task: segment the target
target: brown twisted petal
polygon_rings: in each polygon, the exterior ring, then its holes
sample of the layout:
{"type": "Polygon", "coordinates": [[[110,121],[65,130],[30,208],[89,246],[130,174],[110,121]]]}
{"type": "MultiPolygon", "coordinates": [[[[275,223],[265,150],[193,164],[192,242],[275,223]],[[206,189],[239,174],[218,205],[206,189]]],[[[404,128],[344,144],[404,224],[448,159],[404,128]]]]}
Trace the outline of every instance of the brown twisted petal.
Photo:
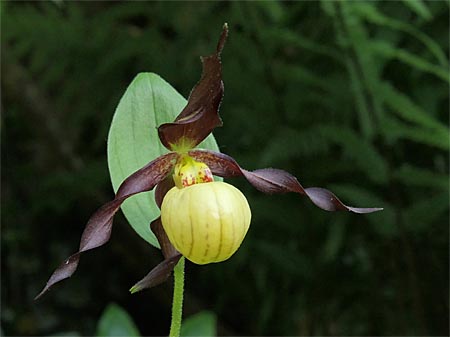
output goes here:
{"type": "Polygon", "coordinates": [[[158,184],[155,189],[155,200],[158,207],[161,208],[162,202],[166,193],[173,187],[175,186],[175,184],[172,175],[168,175],[165,179],[158,184]]]}
{"type": "Polygon", "coordinates": [[[336,211],[341,210],[350,211],[356,213],[370,213],[382,210],[382,208],[359,208],[347,206],[340,201],[332,192],[326,189],[317,187],[304,188],[293,175],[283,170],[270,168],[248,171],[240,167],[232,157],[224,154],[206,150],[193,150],[188,153],[193,158],[204,163],[209,166],[213,174],[223,177],[230,177],[243,176],[256,188],[262,192],[270,194],[275,193],[283,193],[292,192],[306,195],[316,206],[327,211],[336,211]]]}
{"type": "Polygon", "coordinates": [[[209,56],[201,57],[203,68],[202,75],[200,80],[193,89],[190,95],[186,106],[177,117],[174,122],[162,124],[158,129],[159,137],[163,145],[167,148],[171,150],[182,142],[187,143],[192,149],[208,136],[215,127],[223,125],[218,113],[223,94],[223,90],[222,73],[220,55],[228,34],[228,26],[225,24],[219,40],[216,52],[209,56]]]}
{"type": "Polygon", "coordinates": [[[181,255],[175,248],[169,240],[162,226],[161,218],[159,217],[150,224],[151,229],[157,238],[161,248],[161,250],[165,259],[148,273],[144,278],[139,281],[130,289],[131,293],[135,293],[144,289],[156,286],[166,281],[170,276],[174,268],[180,259],[181,255]]]}
{"type": "Polygon", "coordinates": [[[168,259],[173,257],[174,256],[179,254],[179,253],[172,244],[169,240],[161,222],[161,217],[159,217],[153,221],[150,225],[150,228],[157,238],[161,248],[161,250],[165,259],[168,259]]]}
{"type": "Polygon", "coordinates": [[[43,290],[34,298],[37,299],[47,292],[52,285],[69,277],[76,271],[81,253],[101,246],[108,242],[111,234],[113,218],[123,202],[128,198],[138,193],[151,190],[170,173],[178,156],[176,153],[170,153],[159,157],[131,175],[120,185],[114,200],[104,205],[93,214],[89,220],[84,230],[82,235],[78,252],[72,255],[61,264],[54,272],[49,279],[43,290]]]}
{"type": "Polygon", "coordinates": [[[166,281],[170,276],[173,270],[181,257],[181,253],[163,261],[154,268],[141,280],[136,283],[130,290],[131,293],[135,293],[144,289],[153,287],[158,285],[166,281]]]}

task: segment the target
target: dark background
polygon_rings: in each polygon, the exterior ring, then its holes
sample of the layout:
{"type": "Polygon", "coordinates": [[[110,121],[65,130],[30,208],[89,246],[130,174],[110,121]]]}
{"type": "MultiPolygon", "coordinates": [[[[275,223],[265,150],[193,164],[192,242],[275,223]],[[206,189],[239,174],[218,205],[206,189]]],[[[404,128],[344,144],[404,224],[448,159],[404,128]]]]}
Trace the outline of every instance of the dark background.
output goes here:
{"type": "Polygon", "coordinates": [[[84,255],[77,273],[36,303],[32,301],[56,266],[76,249],[82,230],[91,213],[113,197],[106,161],[106,137],[114,110],[129,83],[141,71],[157,72],[186,97],[202,72],[198,56],[212,53],[224,22],[229,22],[230,36],[222,56],[225,94],[221,110],[224,126],[214,132],[222,151],[232,156],[245,168],[279,167],[295,174],[303,185],[331,188],[348,205],[385,208],[384,212],[368,215],[324,212],[297,195],[266,196],[259,193],[241,178],[231,181],[245,193],[254,212],[251,228],[239,252],[225,263],[203,266],[187,265],[185,317],[205,309],[216,313],[220,335],[449,335],[449,276],[448,101],[449,2],[186,2],[47,2],[1,2],[2,138],[1,326],[4,335],[47,335],[70,331],[92,336],[100,314],[108,303],[117,302],[131,314],[143,335],[168,334],[172,282],[133,296],[127,290],[161,260],[160,252],[138,237],[120,214],[116,219],[111,242],[104,247],[84,255]]]}

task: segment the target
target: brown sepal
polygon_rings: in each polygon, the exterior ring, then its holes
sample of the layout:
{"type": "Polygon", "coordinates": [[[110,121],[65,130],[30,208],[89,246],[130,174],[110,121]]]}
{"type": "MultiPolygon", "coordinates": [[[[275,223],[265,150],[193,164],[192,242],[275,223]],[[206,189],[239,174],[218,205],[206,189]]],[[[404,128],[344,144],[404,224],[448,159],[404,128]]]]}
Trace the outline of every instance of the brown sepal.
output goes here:
{"type": "Polygon", "coordinates": [[[165,179],[158,184],[155,189],[155,200],[158,207],[161,208],[162,203],[165,195],[171,188],[175,186],[175,184],[172,175],[168,175],[165,179]]]}
{"type": "Polygon", "coordinates": [[[125,200],[135,194],[151,190],[170,173],[178,156],[176,153],[170,153],[159,157],[131,175],[120,185],[114,200],[105,204],[92,215],[85,228],[82,235],[78,251],[63,262],[54,272],[49,279],[43,290],[35,297],[35,300],[39,298],[51,288],[54,284],[71,276],[76,271],[81,253],[101,246],[109,241],[112,229],[113,217],[125,200]]]}
{"type": "Polygon", "coordinates": [[[184,144],[193,148],[197,145],[209,135],[215,127],[223,125],[218,112],[223,95],[223,90],[222,73],[220,55],[228,34],[228,27],[225,23],[217,47],[215,54],[201,58],[203,69],[201,79],[192,90],[186,106],[177,117],[174,122],[162,124],[158,129],[159,137],[163,145],[170,150],[174,150],[178,146],[184,144]]]}
{"type": "Polygon", "coordinates": [[[181,254],[177,254],[177,255],[165,260],[159,264],[154,268],[141,280],[134,285],[130,290],[131,293],[135,293],[147,288],[150,288],[158,285],[166,281],[171,275],[174,268],[178,262],[181,257],[181,254]]]}
{"type": "MultiPolygon", "coordinates": [[[[148,273],[145,277],[134,285],[130,290],[131,294],[142,290],[146,288],[150,288],[159,285],[168,279],[181,256],[181,254],[177,251],[168,238],[161,221],[161,217],[159,217],[150,223],[150,228],[155,235],[160,245],[162,253],[165,259],[148,273]]],[[[163,199],[168,190],[175,185],[171,176],[167,176],[162,182],[158,184],[155,190],[155,199],[159,207],[161,207],[163,199]]]]}
{"type": "Polygon", "coordinates": [[[158,217],[157,219],[151,222],[150,227],[152,231],[155,235],[157,238],[161,248],[162,253],[165,259],[167,259],[171,258],[176,255],[180,254],[175,248],[169,240],[161,222],[161,217],[158,217]]]}
{"type": "Polygon", "coordinates": [[[170,242],[162,226],[161,218],[159,217],[150,224],[151,229],[157,238],[161,248],[161,250],[165,259],[148,273],[145,277],[134,285],[130,290],[131,293],[135,293],[144,289],[156,286],[166,281],[170,276],[174,268],[181,257],[181,255],[170,242]]]}
{"type": "Polygon", "coordinates": [[[165,259],[148,273],[145,277],[134,285],[130,290],[131,293],[135,293],[144,289],[156,286],[166,281],[170,276],[174,268],[180,259],[181,255],[175,248],[169,240],[162,225],[160,216],[150,223],[150,228],[157,238],[161,248],[161,250],[165,259]]]}
{"type": "Polygon", "coordinates": [[[248,171],[240,167],[232,157],[224,154],[206,150],[193,150],[188,153],[193,158],[204,163],[209,166],[213,174],[223,177],[230,177],[243,176],[256,188],[262,192],[270,194],[275,193],[282,193],[293,192],[305,195],[317,206],[327,211],[333,211],[344,210],[356,213],[370,213],[382,210],[382,208],[358,208],[347,206],[340,201],[333,193],[326,189],[317,187],[304,188],[298,181],[297,178],[285,171],[271,168],[248,171]]]}

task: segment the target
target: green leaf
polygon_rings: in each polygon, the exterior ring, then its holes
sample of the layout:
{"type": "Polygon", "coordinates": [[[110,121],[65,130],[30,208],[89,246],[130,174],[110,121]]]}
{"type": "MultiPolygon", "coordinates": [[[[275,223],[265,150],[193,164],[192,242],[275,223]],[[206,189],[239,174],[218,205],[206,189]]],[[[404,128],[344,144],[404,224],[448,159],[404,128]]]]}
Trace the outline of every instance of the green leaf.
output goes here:
{"type": "Polygon", "coordinates": [[[290,80],[296,80],[311,86],[316,86],[324,91],[328,91],[333,89],[328,79],[321,76],[317,75],[313,72],[307,68],[300,65],[290,65],[280,63],[282,64],[274,64],[274,70],[276,75],[283,79],[290,80]]]}
{"type": "Polygon", "coordinates": [[[114,303],[110,303],[106,308],[102,314],[99,321],[97,325],[96,336],[141,336],[139,331],[132,319],[124,309],[114,303]]]}
{"type": "Polygon", "coordinates": [[[282,45],[287,45],[306,50],[316,54],[326,56],[331,58],[335,60],[338,64],[342,65],[342,55],[334,48],[328,47],[327,45],[319,43],[302,35],[298,34],[298,32],[294,32],[287,29],[283,29],[275,28],[268,26],[266,30],[262,33],[264,37],[267,41],[274,40],[278,41],[282,45]]]}
{"type": "Polygon", "coordinates": [[[370,109],[369,104],[368,97],[366,97],[362,80],[358,72],[357,67],[354,61],[349,57],[347,57],[346,66],[347,64],[347,69],[350,79],[350,87],[353,93],[354,98],[356,105],[356,110],[358,114],[358,119],[361,131],[365,139],[372,139],[375,133],[372,118],[370,114],[370,109]]]}
{"type": "Polygon", "coordinates": [[[321,125],[300,131],[294,130],[290,128],[282,128],[270,142],[264,151],[264,154],[261,159],[261,165],[268,165],[280,160],[286,160],[291,157],[318,155],[325,153],[329,150],[331,144],[336,144],[342,147],[343,158],[350,160],[375,183],[385,183],[387,180],[387,164],[384,158],[370,142],[364,139],[352,129],[336,125],[331,124],[327,125],[321,125]],[[290,145],[295,138],[295,147],[290,145]]]}
{"type": "Polygon", "coordinates": [[[432,15],[425,3],[421,0],[403,0],[403,3],[408,7],[414,12],[423,18],[423,19],[428,20],[432,18],[432,15]]]}
{"type": "Polygon", "coordinates": [[[409,65],[414,68],[434,75],[438,77],[444,81],[449,82],[448,68],[436,65],[435,65],[420,57],[408,52],[404,49],[392,46],[391,44],[385,41],[375,41],[377,40],[369,42],[368,46],[374,55],[387,58],[388,59],[396,59],[409,65]]]}
{"type": "Polygon", "coordinates": [[[312,262],[306,258],[306,256],[291,246],[281,246],[268,240],[259,240],[253,244],[251,248],[253,252],[264,258],[265,266],[270,266],[271,269],[276,268],[276,271],[284,275],[293,275],[300,278],[303,278],[307,277],[308,272],[313,269],[312,262]]]}
{"type": "Polygon", "coordinates": [[[387,183],[387,164],[384,158],[372,144],[364,139],[357,133],[350,128],[342,127],[335,125],[324,125],[319,127],[322,133],[322,137],[326,137],[335,143],[342,146],[344,156],[352,160],[358,168],[359,167],[373,182],[380,183],[387,183]]]}
{"type": "Polygon", "coordinates": [[[385,136],[389,143],[393,143],[399,139],[406,139],[410,141],[435,147],[440,149],[447,150],[450,148],[449,137],[449,133],[444,130],[438,129],[430,129],[423,127],[414,127],[406,124],[392,117],[386,116],[381,121],[381,128],[385,136]]]}
{"type": "Polygon", "coordinates": [[[184,337],[193,336],[201,336],[205,337],[217,335],[216,328],[216,317],[214,313],[207,311],[203,311],[184,320],[182,324],[180,336],[184,337]]]}
{"type": "Polygon", "coordinates": [[[437,42],[436,42],[423,32],[410,23],[397,20],[383,14],[375,5],[375,3],[369,2],[358,2],[355,8],[358,12],[358,14],[363,16],[367,21],[393,29],[405,32],[422,42],[436,58],[442,66],[448,66],[448,61],[444,51],[442,49],[437,42]]]}
{"type": "Polygon", "coordinates": [[[417,232],[428,230],[430,231],[435,229],[431,226],[440,219],[445,217],[448,221],[449,197],[449,193],[446,191],[436,195],[423,197],[423,198],[414,200],[413,204],[403,210],[403,214],[408,227],[417,232]]]}
{"type": "Polygon", "coordinates": [[[370,39],[368,29],[363,23],[361,19],[355,11],[356,2],[343,1],[341,2],[337,2],[340,6],[341,10],[343,27],[341,28],[343,32],[347,37],[354,51],[363,82],[364,87],[371,98],[371,106],[376,117],[380,117],[382,114],[382,102],[377,93],[378,87],[381,81],[381,68],[379,63],[369,48],[370,39]]]}
{"type": "MultiPolygon", "coordinates": [[[[120,101],[113,118],[108,137],[108,164],[112,183],[115,193],[125,178],[152,160],[163,154],[168,152],[160,142],[156,128],[161,124],[173,121],[186,105],[187,101],[169,84],[156,74],[150,73],[139,73],[129,86],[120,101]]],[[[155,237],[149,228],[149,223],[160,214],[154,200],[154,191],[136,195],[124,202],[121,208],[133,229],[144,239],[154,246],[159,246],[155,237]]],[[[218,151],[218,146],[211,134],[198,147],[218,151]]]]}
{"type": "Polygon", "coordinates": [[[259,7],[264,14],[268,17],[271,23],[278,23],[282,21],[285,16],[285,10],[284,6],[280,3],[275,1],[258,1],[260,2],[255,2],[255,5],[259,7]]]}
{"type": "Polygon", "coordinates": [[[442,136],[448,141],[449,128],[424,110],[421,107],[411,100],[412,99],[395,88],[389,83],[385,82],[380,87],[380,92],[385,102],[392,110],[395,113],[400,117],[408,121],[432,130],[442,136]]]}
{"type": "Polygon", "coordinates": [[[429,187],[438,189],[443,190],[448,190],[449,186],[448,185],[449,178],[448,175],[421,168],[407,164],[403,164],[400,168],[396,169],[393,174],[393,178],[399,181],[405,185],[410,186],[429,187]]]}
{"type": "Polygon", "coordinates": [[[317,156],[325,154],[329,150],[330,144],[327,138],[318,135],[318,127],[312,127],[301,131],[286,127],[282,127],[270,139],[261,156],[259,166],[269,166],[284,160],[288,160],[291,158],[300,158],[303,156],[317,156]],[[292,140],[295,140],[295,146],[292,146],[292,140]]]}
{"type": "Polygon", "coordinates": [[[337,257],[345,239],[346,233],[346,226],[348,222],[348,216],[344,216],[335,219],[331,221],[328,231],[328,234],[323,246],[322,251],[322,260],[325,262],[331,262],[337,257]]]}

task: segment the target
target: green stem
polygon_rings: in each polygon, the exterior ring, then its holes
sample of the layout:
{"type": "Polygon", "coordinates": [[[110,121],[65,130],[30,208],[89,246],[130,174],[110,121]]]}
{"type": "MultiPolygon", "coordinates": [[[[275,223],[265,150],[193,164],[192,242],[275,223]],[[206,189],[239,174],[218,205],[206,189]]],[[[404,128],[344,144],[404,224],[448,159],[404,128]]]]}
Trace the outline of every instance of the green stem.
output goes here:
{"type": "Polygon", "coordinates": [[[169,336],[172,337],[179,337],[180,333],[182,317],[183,298],[184,292],[184,272],[185,258],[181,257],[174,269],[174,291],[172,307],[172,318],[169,336]]]}

